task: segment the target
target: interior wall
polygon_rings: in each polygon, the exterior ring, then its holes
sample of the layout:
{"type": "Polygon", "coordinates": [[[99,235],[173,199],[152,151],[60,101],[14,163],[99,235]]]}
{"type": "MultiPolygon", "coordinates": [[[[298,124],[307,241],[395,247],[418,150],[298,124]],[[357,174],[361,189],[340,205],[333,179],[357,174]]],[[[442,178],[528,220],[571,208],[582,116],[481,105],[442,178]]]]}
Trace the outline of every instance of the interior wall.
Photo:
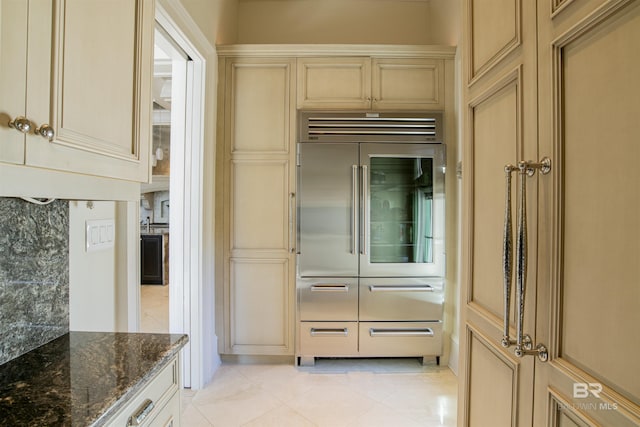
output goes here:
{"type": "Polygon", "coordinates": [[[115,202],[109,201],[92,202],[88,203],[83,201],[69,201],[69,330],[75,330],[112,332],[116,330],[116,269],[115,246],[94,251],[86,251],[86,220],[104,220],[113,219],[115,224],[115,202]]]}
{"type": "Polygon", "coordinates": [[[432,39],[430,26],[428,25],[430,14],[430,0],[253,0],[240,0],[238,10],[238,43],[257,44],[314,44],[318,43],[337,44],[430,44],[432,39]]]}
{"type": "Polygon", "coordinates": [[[179,0],[185,9],[196,23],[203,34],[214,47],[217,44],[230,44],[237,43],[238,2],[238,0],[179,0]]]}
{"type": "Polygon", "coordinates": [[[461,32],[461,8],[462,0],[430,0],[430,16],[429,25],[431,28],[431,37],[430,44],[454,46],[458,46],[460,42],[461,32]]]}

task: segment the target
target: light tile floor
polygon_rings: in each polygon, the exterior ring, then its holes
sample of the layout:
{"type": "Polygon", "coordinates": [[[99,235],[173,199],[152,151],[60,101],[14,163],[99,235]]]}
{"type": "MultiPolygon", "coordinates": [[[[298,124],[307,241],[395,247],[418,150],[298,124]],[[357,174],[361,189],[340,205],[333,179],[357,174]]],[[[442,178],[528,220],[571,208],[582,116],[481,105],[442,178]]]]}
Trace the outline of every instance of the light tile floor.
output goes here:
{"type": "Polygon", "coordinates": [[[191,427],[272,426],[364,427],[389,426],[397,427],[456,426],[457,379],[449,368],[436,366],[435,362],[422,366],[417,359],[317,359],[315,367],[296,367],[292,365],[249,365],[225,363],[217,370],[213,380],[205,389],[197,391],[183,390],[183,425],[191,427]]]}
{"type": "MultiPolygon", "coordinates": [[[[456,426],[457,379],[449,368],[436,366],[435,360],[423,367],[417,358],[402,359],[318,359],[314,367],[299,367],[281,364],[241,364],[225,363],[217,370],[213,380],[206,388],[197,391],[183,390],[182,425],[186,427],[313,427],[430,427],[443,426],[452,427],[456,426]]],[[[168,315],[169,286],[141,285],[141,331],[146,332],[168,332],[168,315]]]]}
{"type": "Polygon", "coordinates": [[[169,330],[169,285],[141,285],[141,298],[140,331],[151,333],[167,333],[169,330]]]}

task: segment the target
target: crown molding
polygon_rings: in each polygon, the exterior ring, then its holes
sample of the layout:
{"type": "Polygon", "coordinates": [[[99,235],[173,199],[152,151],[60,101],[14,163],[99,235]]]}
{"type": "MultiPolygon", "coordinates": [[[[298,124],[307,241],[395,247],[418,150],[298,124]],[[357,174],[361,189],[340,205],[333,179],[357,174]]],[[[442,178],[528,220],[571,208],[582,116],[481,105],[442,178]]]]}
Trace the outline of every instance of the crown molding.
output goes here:
{"type": "Polygon", "coordinates": [[[401,45],[327,44],[235,44],[233,45],[218,45],[216,49],[219,56],[242,56],[265,57],[281,57],[285,56],[298,57],[330,56],[334,57],[343,56],[363,56],[392,57],[396,58],[409,57],[413,58],[422,57],[452,59],[456,56],[456,46],[432,45],[401,45]]]}

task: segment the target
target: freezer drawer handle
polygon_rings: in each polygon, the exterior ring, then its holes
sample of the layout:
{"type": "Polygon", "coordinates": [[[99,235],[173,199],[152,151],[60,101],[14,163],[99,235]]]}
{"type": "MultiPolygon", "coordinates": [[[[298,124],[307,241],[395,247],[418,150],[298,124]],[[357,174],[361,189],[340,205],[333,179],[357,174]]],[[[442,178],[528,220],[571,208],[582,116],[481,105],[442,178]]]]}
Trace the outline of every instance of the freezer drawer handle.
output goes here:
{"type": "Polygon", "coordinates": [[[399,336],[420,336],[433,337],[434,333],[431,328],[409,329],[382,329],[370,328],[369,331],[370,336],[373,337],[380,336],[378,337],[399,336]]]}
{"type": "Polygon", "coordinates": [[[348,284],[315,284],[310,287],[312,292],[348,292],[349,288],[348,284]]]}
{"type": "Polygon", "coordinates": [[[310,336],[348,336],[348,328],[310,328],[310,336]]]}
{"type": "Polygon", "coordinates": [[[369,288],[370,292],[433,292],[434,288],[430,285],[401,286],[385,285],[370,285],[369,288]]]}

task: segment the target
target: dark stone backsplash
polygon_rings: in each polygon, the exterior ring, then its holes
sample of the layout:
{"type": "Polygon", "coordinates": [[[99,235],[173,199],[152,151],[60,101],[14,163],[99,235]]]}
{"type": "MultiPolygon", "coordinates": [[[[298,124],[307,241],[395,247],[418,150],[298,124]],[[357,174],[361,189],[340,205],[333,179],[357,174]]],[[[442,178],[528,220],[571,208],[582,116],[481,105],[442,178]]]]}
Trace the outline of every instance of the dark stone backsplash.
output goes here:
{"type": "Polygon", "coordinates": [[[69,208],[68,201],[57,201],[43,206],[14,198],[0,198],[0,337],[0,365],[69,332],[69,208]]]}

